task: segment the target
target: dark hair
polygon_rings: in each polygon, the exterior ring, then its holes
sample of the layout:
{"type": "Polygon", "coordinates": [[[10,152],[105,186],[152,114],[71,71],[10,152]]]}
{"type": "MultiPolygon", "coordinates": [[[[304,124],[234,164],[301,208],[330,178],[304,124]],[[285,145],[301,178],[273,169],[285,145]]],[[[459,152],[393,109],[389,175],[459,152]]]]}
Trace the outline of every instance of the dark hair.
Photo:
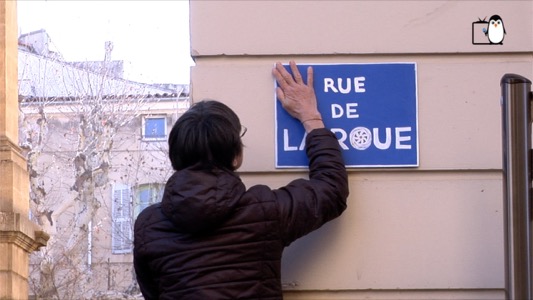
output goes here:
{"type": "Polygon", "coordinates": [[[238,117],[229,107],[222,103],[215,100],[203,100],[195,104],[177,120],[172,129],[169,136],[169,155],[172,165],[175,170],[180,170],[196,164],[200,164],[205,168],[211,168],[216,167],[234,170],[233,162],[236,157],[241,154],[243,146],[240,135],[241,125],[238,117]]]}

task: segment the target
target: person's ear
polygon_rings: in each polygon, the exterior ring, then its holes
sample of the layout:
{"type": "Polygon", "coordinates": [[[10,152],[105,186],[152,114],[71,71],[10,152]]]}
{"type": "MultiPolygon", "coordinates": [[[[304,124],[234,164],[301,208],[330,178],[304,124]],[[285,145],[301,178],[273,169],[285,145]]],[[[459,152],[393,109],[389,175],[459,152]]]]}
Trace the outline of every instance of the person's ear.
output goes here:
{"type": "Polygon", "coordinates": [[[236,170],[241,167],[243,160],[243,155],[241,150],[241,153],[234,158],[232,165],[234,169],[235,170],[236,170]]]}

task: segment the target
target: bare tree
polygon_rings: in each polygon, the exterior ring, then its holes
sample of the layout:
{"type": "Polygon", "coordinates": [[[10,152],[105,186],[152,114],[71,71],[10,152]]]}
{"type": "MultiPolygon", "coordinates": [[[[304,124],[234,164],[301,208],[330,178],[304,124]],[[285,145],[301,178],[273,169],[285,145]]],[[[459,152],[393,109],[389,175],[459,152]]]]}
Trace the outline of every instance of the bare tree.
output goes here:
{"type": "MultiPolygon", "coordinates": [[[[119,181],[133,187],[148,176],[152,176],[154,182],[164,182],[170,171],[166,158],[166,145],[162,143],[150,143],[142,147],[140,141],[141,113],[149,113],[159,101],[159,97],[147,96],[165,92],[164,89],[116,78],[111,74],[105,60],[100,68],[75,66],[68,63],[29,53],[20,53],[19,58],[19,78],[21,145],[27,156],[30,185],[31,213],[33,219],[51,235],[48,246],[34,255],[30,283],[33,293],[37,299],[104,299],[109,292],[135,295],[135,282],[131,280],[133,272],[130,261],[123,262],[130,267],[119,269],[111,266],[108,255],[101,246],[95,252],[93,242],[99,242],[112,234],[109,225],[113,220],[110,211],[110,185],[119,181]],[[102,272],[107,273],[107,284],[102,284],[102,272]],[[130,281],[119,285],[110,282],[116,280],[130,281]],[[121,270],[126,270],[131,273],[125,277],[121,270]],[[100,265],[100,269],[96,270],[95,265],[100,265]],[[122,285],[122,290],[115,289],[122,285]]],[[[133,213],[132,192],[128,197],[127,209],[133,213]]],[[[174,94],[170,90],[168,97],[178,99],[180,93],[174,94]]]]}

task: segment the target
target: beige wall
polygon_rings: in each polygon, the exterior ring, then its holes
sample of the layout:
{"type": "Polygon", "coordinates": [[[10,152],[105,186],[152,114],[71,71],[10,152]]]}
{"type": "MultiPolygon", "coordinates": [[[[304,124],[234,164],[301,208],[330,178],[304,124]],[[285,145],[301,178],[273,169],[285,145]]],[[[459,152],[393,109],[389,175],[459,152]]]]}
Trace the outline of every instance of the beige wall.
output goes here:
{"type": "Polygon", "coordinates": [[[355,297],[367,297],[371,299],[424,299],[430,296],[436,299],[500,299],[504,297],[504,259],[502,197],[500,95],[500,79],[506,73],[515,73],[533,79],[533,1],[191,1],[191,48],[196,64],[191,73],[193,102],[210,97],[227,102],[239,115],[248,132],[245,138],[245,162],[241,170],[246,184],[266,183],[274,188],[283,185],[291,179],[305,174],[300,171],[276,170],[274,148],[274,84],[270,71],[274,62],[293,59],[301,63],[417,62],[419,143],[420,167],[404,169],[350,169],[350,187],[349,208],[341,218],[293,244],[285,253],[282,278],[290,299],[351,299],[355,297]],[[503,19],[507,33],[503,45],[472,45],[471,23],[498,13],[503,19]]]}

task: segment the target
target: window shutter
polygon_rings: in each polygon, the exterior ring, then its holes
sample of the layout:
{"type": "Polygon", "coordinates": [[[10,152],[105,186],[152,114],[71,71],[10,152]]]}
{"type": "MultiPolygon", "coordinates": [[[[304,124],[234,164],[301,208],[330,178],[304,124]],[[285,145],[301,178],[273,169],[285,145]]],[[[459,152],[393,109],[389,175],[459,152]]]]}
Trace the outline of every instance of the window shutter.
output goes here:
{"type": "Polygon", "coordinates": [[[112,253],[115,254],[130,253],[132,250],[132,215],[131,190],[129,186],[121,184],[114,184],[112,191],[112,253]]]}

